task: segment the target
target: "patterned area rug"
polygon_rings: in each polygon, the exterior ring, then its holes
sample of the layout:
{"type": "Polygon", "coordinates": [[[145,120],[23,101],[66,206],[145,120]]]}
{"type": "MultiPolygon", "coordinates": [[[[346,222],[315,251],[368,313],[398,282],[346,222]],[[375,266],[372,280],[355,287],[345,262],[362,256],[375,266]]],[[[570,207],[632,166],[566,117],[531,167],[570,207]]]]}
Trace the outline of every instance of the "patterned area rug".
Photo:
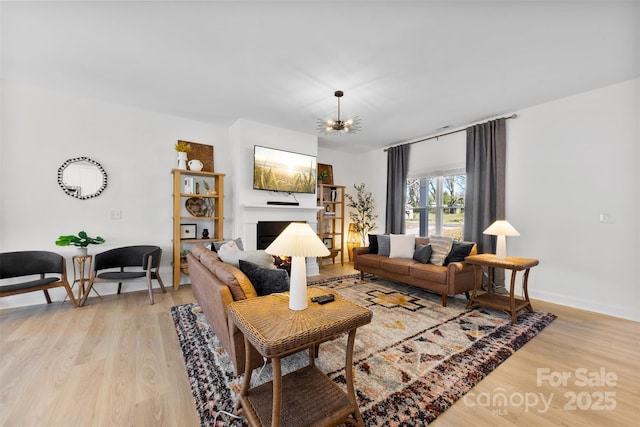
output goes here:
{"type": "MultiPolygon", "coordinates": [[[[370,276],[362,283],[357,274],[308,284],[334,289],[341,295],[374,311],[372,323],[357,330],[354,357],[354,369],[358,403],[366,426],[405,425],[419,426],[428,424],[556,318],[550,313],[520,311],[517,324],[512,324],[506,314],[488,309],[465,310],[465,297],[448,298],[448,307],[442,307],[440,296],[409,286],[370,276]]],[[[202,426],[245,426],[244,419],[233,419],[223,412],[231,412],[242,383],[242,376],[234,376],[231,362],[197,304],[185,304],[171,309],[202,426]]],[[[344,389],[344,359],[346,336],[321,345],[317,365],[344,389]]],[[[305,351],[282,360],[283,375],[307,364],[308,356],[305,351]]],[[[270,363],[261,370],[253,370],[252,386],[271,380],[270,363]]]]}

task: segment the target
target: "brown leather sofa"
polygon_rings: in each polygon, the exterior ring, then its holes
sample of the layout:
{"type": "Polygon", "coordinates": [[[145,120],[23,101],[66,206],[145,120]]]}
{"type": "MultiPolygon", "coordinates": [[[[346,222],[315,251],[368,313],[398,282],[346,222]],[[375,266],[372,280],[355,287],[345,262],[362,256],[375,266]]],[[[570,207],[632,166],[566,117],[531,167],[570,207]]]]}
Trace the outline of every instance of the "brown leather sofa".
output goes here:
{"type": "MultiPolygon", "coordinates": [[[[257,293],[248,278],[237,268],[220,260],[217,254],[201,245],[195,245],[187,257],[191,282],[192,291],[198,303],[202,309],[215,334],[232,360],[236,375],[244,372],[245,364],[245,349],[243,335],[232,322],[227,321],[227,307],[234,301],[256,297],[257,293]]],[[[253,369],[263,364],[262,356],[252,347],[254,353],[252,359],[254,363],[253,369]]]]}
{"type": "MultiPolygon", "coordinates": [[[[473,266],[464,262],[452,262],[445,266],[439,266],[432,264],[424,264],[410,258],[392,258],[376,254],[369,254],[369,247],[353,248],[354,268],[360,271],[362,280],[364,273],[370,273],[382,277],[404,283],[438,293],[442,295],[442,305],[446,307],[448,295],[454,295],[465,292],[467,299],[474,286],[474,270],[473,266]]],[[[428,244],[428,238],[416,238],[416,244],[428,244]]],[[[478,252],[475,242],[469,255],[474,255],[478,252]]]]}

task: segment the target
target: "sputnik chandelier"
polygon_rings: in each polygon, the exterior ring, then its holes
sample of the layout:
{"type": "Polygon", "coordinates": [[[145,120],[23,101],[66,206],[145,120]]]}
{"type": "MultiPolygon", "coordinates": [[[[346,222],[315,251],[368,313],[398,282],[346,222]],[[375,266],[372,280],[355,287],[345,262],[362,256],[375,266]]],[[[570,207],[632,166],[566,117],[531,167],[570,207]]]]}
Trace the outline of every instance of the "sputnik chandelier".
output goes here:
{"type": "Polygon", "coordinates": [[[340,104],[340,98],[344,96],[343,91],[338,90],[334,94],[337,99],[337,117],[331,117],[322,119],[318,119],[318,126],[317,128],[319,133],[330,135],[337,135],[345,133],[349,133],[353,134],[358,132],[360,129],[360,119],[357,115],[344,121],[341,117],[340,104]]]}

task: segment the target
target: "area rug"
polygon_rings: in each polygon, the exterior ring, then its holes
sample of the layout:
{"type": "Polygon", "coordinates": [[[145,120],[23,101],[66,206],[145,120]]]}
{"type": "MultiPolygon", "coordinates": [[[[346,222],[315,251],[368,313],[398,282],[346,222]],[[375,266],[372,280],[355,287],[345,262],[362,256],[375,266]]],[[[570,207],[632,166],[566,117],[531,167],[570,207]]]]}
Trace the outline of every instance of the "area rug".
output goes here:
{"type": "MultiPolygon", "coordinates": [[[[482,308],[467,311],[464,297],[448,298],[448,307],[441,307],[441,296],[406,285],[370,276],[361,281],[358,274],[309,283],[310,286],[333,289],[343,296],[372,310],[373,322],[357,330],[353,361],[358,404],[366,426],[409,425],[416,426],[427,425],[556,318],[551,313],[520,311],[517,324],[511,323],[507,314],[482,308]]],[[[171,309],[196,405],[202,426],[244,426],[247,422],[229,416],[242,384],[242,375],[235,377],[231,361],[211,329],[198,304],[185,304],[171,309]]],[[[345,378],[344,359],[347,335],[320,345],[317,366],[344,389],[345,378]]],[[[308,364],[308,355],[304,351],[282,360],[283,375],[308,364]]],[[[270,363],[262,369],[253,370],[251,387],[271,380],[270,363]]]]}

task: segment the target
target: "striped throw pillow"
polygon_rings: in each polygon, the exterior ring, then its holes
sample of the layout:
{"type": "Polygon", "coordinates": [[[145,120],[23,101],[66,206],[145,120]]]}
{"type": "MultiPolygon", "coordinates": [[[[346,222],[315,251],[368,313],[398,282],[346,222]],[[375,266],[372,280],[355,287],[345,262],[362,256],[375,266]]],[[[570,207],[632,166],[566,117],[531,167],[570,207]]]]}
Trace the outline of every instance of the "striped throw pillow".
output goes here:
{"type": "Polygon", "coordinates": [[[429,242],[432,248],[432,252],[431,257],[429,262],[435,265],[442,266],[447,256],[451,250],[453,244],[453,240],[451,237],[441,236],[431,236],[429,242]]]}

